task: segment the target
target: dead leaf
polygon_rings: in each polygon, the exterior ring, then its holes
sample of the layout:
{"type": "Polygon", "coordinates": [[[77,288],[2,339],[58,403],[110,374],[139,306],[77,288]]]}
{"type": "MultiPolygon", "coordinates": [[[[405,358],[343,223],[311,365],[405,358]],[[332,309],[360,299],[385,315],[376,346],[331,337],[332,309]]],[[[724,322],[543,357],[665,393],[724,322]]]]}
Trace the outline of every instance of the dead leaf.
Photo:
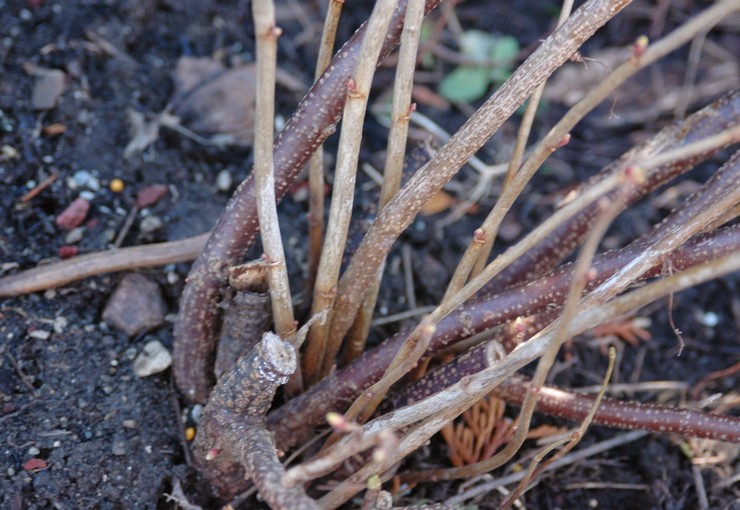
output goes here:
{"type": "Polygon", "coordinates": [[[174,75],[175,87],[175,96],[172,101],[172,113],[179,117],[182,125],[199,136],[209,138],[216,136],[223,143],[244,146],[251,146],[254,135],[255,80],[255,65],[248,64],[228,69],[215,60],[205,58],[182,57],[178,61],[174,75]]]}
{"type": "Polygon", "coordinates": [[[225,71],[225,67],[220,62],[210,58],[181,57],[177,62],[173,77],[175,86],[173,104],[181,100],[183,95],[191,91],[200,84],[206,81],[214,78],[225,71]]]}
{"type": "Polygon", "coordinates": [[[130,126],[133,137],[124,150],[124,158],[128,159],[139,154],[157,140],[159,135],[160,123],[157,118],[152,122],[147,121],[142,113],[129,109],[127,113],[130,126]]]}
{"type": "MultiPolygon", "coordinates": [[[[133,137],[124,151],[124,157],[128,159],[139,154],[157,140],[161,126],[169,128],[201,144],[222,146],[233,145],[247,147],[252,145],[254,135],[255,81],[255,64],[243,64],[227,69],[219,60],[212,58],[181,57],[177,62],[173,77],[175,88],[174,93],[166,109],[159,114],[146,117],[137,111],[128,111],[133,137]]],[[[305,83],[290,73],[277,69],[276,82],[291,91],[306,91],[305,83]]]]}
{"type": "Polygon", "coordinates": [[[421,209],[421,214],[425,216],[430,216],[444,211],[458,202],[452,195],[443,190],[441,190],[431,198],[421,209]]]}

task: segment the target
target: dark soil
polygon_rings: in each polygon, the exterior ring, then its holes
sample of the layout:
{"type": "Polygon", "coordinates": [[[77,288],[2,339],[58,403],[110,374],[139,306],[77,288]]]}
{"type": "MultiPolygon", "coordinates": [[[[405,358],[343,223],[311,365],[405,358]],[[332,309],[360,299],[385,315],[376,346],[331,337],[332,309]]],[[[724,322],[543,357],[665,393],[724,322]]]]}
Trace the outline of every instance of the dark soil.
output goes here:
{"type": "MultiPolygon", "coordinates": [[[[63,246],[74,245],[82,254],[107,249],[121,230],[141,188],[166,183],[170,192],[153,206],[137,214],[123,246],[178,239],[208,231],[230,195],[216,186],[217,173],[226,170],[237,184],[250,170],[250,149],[208,147],[166,129],[142,155],[125,160],[122,153],[130,139],[126,110],[155,114],[164,110],[173,92],[172,71],[179,56],[217,56],[224,62],[253,60],[253,30],[247,1],[150,0],[88,1],[0,0],[0,60],[4,66],[0,84],[0,276],[59,258],[63,246]],[[24,66],[64,70],[66,88],[52,109],[38,110],[30,103],[36,78],[24,66]],[[92,203],[79,242],[54,225],[56,217],[84,190],[92,203]],[[26,193],[53,173],[57,179],[34,198],[21,200],[26,193]],[[73,175],[87,170],[100,186],[73,186],[73,175]],[[151,231],[141,228],[144,217],[157,217],[163,226],[151,231]],[[114,178],[126,183],[123,192],[112,192],[109,186],[114,178]]],[[[0,507],[5,508],[175,508],[167,497],[178,479],[192,501],[214,508],[187,463],[184,428],[191,425],[189,410],[174,389],[169,371],[142,379],[133,375],[133,359],[147,341],[156,339],[172,349],[172,325],[189,264],[140,271],[158,283],[170,310],[165,325],[131,338],[102,322],[102,309],[123,274],[95,277],[54,290],[0,301],[0,507]]],[[[544,477],[526,497],[529,508],[698,508],[697,476],[702,479],[711,508],[737,508],[738,487],[723,482],[739,473],[736,448],[653,435],[544,477]],[[692,457],[708,457],[725,454],[723,458],[692,469],[692,457]]],[[[740,282],[735,276],[677,295],[672,316],[687,345],[680,357],[665,302],[652,307],[651,341],[623,349],[617,382],[680,381],[690,387],[706,375],[733,365],[739,358],[740,282]]],[[[557,154],[508,222],[516,238],[550,213],[553,202],[569,187],[673,119],[668,109],[641,118],[638,114],[659,97],[682,88],[688,50],[684,49],[627,86],[620,102],[599,108],[573,135],[572,143],[557,154]]],[[[449,274],[482,216],[474,213],[443,227],[446,212],[418,219],[399,244],[411,247],[418,307],[438,302],[449,274]]],[[[525,48],[536,43],[549,28],[556,8],[537,2],[502,3],[495,7],[467,2],[455,8],[463,27],[514,34],[525,48]]],[[[322,19],[314,2],[279,2],[279,23],[286,34],[280,39],[279,65],[298,79],[310,84],[322,19]]],[[[585,46],[584,53],[630,44],[641,32],[662,35],[703,6],[683,2],[664,13],[645,3],[635,4],[585,46]]],[[[305,203],[296,191],[280,204],[295,293],[300,293],[305,256],[305,203]]],[[[596,384],[607,363],[598,348],[586,342],[574,346],[572,364],[564,365],[555,382],[572,386],[596,384]]],[[[720,30],[709,37],[713,49],[698,69],[696,99],[687,102],[690,112],[720,93],[705,88],[713,79],[712,66],[739,45],[737,30],[720,30]]],[[[668,212],[646,200],[620,219],[607,241],[611,246],[625,244],[668,212]]],[[[382,315],[406,310],[400,247],[390,259],[379,304],[382,315]]],[[[385,129],[369,117],[362,160],[381,163],[385,129]]],[[[479,155],[488,162],[505,161],[516,126],[506,126],[479,155]]],[[[467,117],[460,109],[440,110],[420,104],[420,110],[453,132],[467,117]]],[[[369,11],[368,2],[352,2],[338,38],[344,41],[369,11]]],[[[441,500],[456,493],[459,483],[416,488],[404,501],[425,497],[441,500]]],[[[736,392],[737,376],[717,379],[703,391],[701,398],[736,392]]],[[[553,101],[538,119],[533,138],[539,138],[565,108],[553,101]]],[[[672,406],[686,403],[683,391],[642,393],[627,396],[647,400],[659,397],[672,406]]],[[[465,168],[449,192],[462,197],[475,183],[476,173],[465,168]]],[[[301,95],[279,88],[278,112],[287,118],[301,95]]],[[[410,461],[447,465],[443,442],[434,440],[428,451],[433,457],[410,461]]],[[[700,183],[727,156],[725,152],[687,176],[700,183]]],[[[379,94],[391,86],[394,70],[385,68],[377,76],[379,94]]],[[[593,428],[584,445],[614,435],[614,431],[593,428]]],[[[399,329],[398,323],[377,329],[375,341],[399,329]]],[[[439,61],[431,74],[438,77],[451,67],[439,61]]],[[[492,494],[479,508],[495,507],[499,494],[492,494]]],[[[372,204],[373,196],[358,195],[359,204],[372,204]]],[[[258,503],[250,499],[241,508],[256,508],[258,503]]],[[[448,33],[441,41],[455,48],[448,33]]],[[[494,199],[488,195],[481,210],[494,199]]]]}

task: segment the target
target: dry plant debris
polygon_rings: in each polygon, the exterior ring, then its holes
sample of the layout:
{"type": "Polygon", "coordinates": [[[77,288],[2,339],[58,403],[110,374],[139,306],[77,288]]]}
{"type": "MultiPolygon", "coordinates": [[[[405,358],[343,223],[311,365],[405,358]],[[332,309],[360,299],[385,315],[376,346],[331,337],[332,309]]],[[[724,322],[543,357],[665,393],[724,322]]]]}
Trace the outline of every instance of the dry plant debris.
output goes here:
{"type": "MultiPolygon", "coordinates": [[[[417,452],[441,429],[454,468],[402,474],[406,481],[450,480],[489,472],[513,456],[521,445],[533,410],[583,422],[581,429],[565,440],[571,449],[590,423],[730,441],[740,441],[740,420],[731,414],[737,396],[725,394],[717,413],[602,398],[543,385],[561,344],[605,321],[697,284],[738,270],[740,155],[721,151],[739,142],[740,93],[734,91],[641,144],[576,189],[539,226],[488,264],[488,253],[498,233],[506,212],[546,156],[567,146],[574,123],[612,92],[607,87],[707,30],[738,7],[730,1],[719,2],[651,47],[643,36],[611,65],[603,55],[579,60],[576,80],[561,72],[561,91],[581,93],[574,106],[524,163],[516,155],[494,215],[473,233],[468,252],[438,307],[412,331],[402,332],[373,348],[365,348],[368,327],[357,327],[363,314],[368,325],[383,268],[392,245],[419,212],[436,214],[455,204],[442,187],[522,103],[595,31],[628,3],[591,0],[549,35],[447,144],[402,187],[384,185],[380,213],[339,281],[339,267],[351,205],[363,121],[375,62],[388,56],[401,37],[404,48],[420,29],[402,25],[407,3],[378,2],[365,37],[361,28],[319,78],[272,147],[275,44],[280,34],[271,2],[253,3],[259,64],[222,65],[221,60],[183,57],[176,64],[174,95],[160,115],[129,114],[136,131],[124,154],[129,159],[156,141],[163,126],[203,144],[249,146],[256,137],[255,160],[261,171],[240,185],[203,249],[204,237],[152,248],[145,263],[111,254],[108,269],[186,260],[201,252],[184,287],[175,335],[174,376],[186,400],[206,403],[195,435],[195,406],[188,408],[184,442],[193,440],[193,464],[212,485],[218,498],[231,498],[252,482],[271,509],[338,508],[366,489],[364,507],[391,506],[381,484],[393,476],[405,458],[417,452]],[[334,131],[344,109],[345,121],[329,222],[330,272],[320,269],[313,301],[303,305],[317,313],[297,333],[290,288],[278,282],[288,276],[275,206],[311,156],[334,131]],[[678,208],[656,227],[624,248],[596,254],[599,242],[616,216],[662,184],[705,161],[726,161],[689,196],[669,199],[678,208]],[[346,417],[328,416],[335,431],[321,448],[309,440],[330,411],[346,411],[346,417]],[[258,263],[239,266],[261,227],[265,253],[258,263]],[[463,354],[425,374],[417,367],[448,348],[463,354]],[[280,457],[298,445],[306,449],[297,466],[287,471],[280,457]],[[612,80],[597,80],[586,86],[584,70],[615,68],[612,80]],[[503,417],[506,403],[523,407],[519,428],[503,417]],[[538,370],[530,381],[514,373],[539,358],[538,370]],[[573,265],[560,263],[581,244],[585,246],[573,265]],[[422,378],[405,388],[400,384],[411,371],[422,378]],[[262,113],[255,114],[255,99],[264,99],[262,113]],[[299,349],[307,333],[308,339],[302,362],[299,349]],[[278,335],[268,332],[272,318],[278,335]]],[[[165,305],[138,299],[144,285],[139,274],[126,276],[102,316],[131,336],[161,324],[165,305]],[[140,287],[126,295],[124,287],[137,279],[140,287]],[[130,317],[130,304],[142,307],[130,317]],[[152,311],[156,320],[140,320],[152,311]]],[[[509,38],[503,51],[484,35],[458,30],[453,2],[441,14],[439,27],[450,26],[477,62],[462,62],[483,77],[480,93],[496,80],[487,67],[505,60],[504,75],[520,50],[509,38]],[[477,36],[486,51],[469,46],[477,36]]],[[[36,69],[40,93],[35,108],[53,109],[64,90],[65,73],[36,69]]],[[[171,358],[160,342],[148,342],[132,368],[140,378],[165,369],[171,358]]],[[[87,210],[82,203],[56,217],[69,243],[79,243],[87,210]]],[[[53,275],[54,284],[71,281],[58,273],[72,267],[78,276],[96,273],[79,262],[32,273],[31,280],[53,275]]],[[[650,333],[635,321],[609,329],[630,343],[649,340],[650,333]]],[[[156,184],[139,192],[133,212],[154,205],[171,188],[156,184]]],[[[19,293],[35,287],[16,275],[0,280],[0,293],[19,293]]],[[[404,133],[415,106],[408,104],[393,114],[392,129],[404,133]]],[[[121,44],[96,39],[109,55],[120,55],[121,44]]],[[[733,374],[733,367],[706,377],[705,385],[733,374]]],[[[125,455],[126,442],[114,437],[113,455],[125,455]]],[[[50,332],[30,328],[28,338],[48,340],[50,332]]],[[[312,193],[323,196],[323,182],[312,174],[312,193]]],[[[689,85],[676,109],[686,108],[692,96],[689,85]]],[[[23,466],[29,471],[47,468],[45,459],[23,466]]],[[[37,393],[17,364],[13,364],[33,395],[37,393]]],[[[415,303],[414,282],[407,282],[409,303],[415,303]]],[[[524,128],[517,139],[522,151],[528,134],[524,128]]],[[[423,2],[408,0],[421,16],[423,2]]],[[[176,479],[173,492],[185,499],[176,479]]],[[[20,153],[7,149],[9,159],[18,159],[20,153]]],[[[411,268],[406,247],[403,263],[411,268]]],[[[427,12],[440,2],[429,0],[427,12]]]]}
{"type": "Polygon", "coordinates": [[[178,60],[173,76],[175,89],[171,103],[171,113],[179,118],[181,125],[193,132],[215,143],[251,146],[254,136],[255,69],[253,64],[244,64],[228,69],[218,61],[208,58],[183,57],[178,60]]]}
{"type": "Polygon", "coordinates": [[[515,426],[512,420],[504,417],[506,405],[504,401],[493,396],[488,396],[479,401],[463,413],[462,420],[449,423],[442,428],[441,433],[448,446],[447,454],[453,466],[457,467],[476,463],[491,457],[501,446],[509,441],[513,435],[515,426]]]}

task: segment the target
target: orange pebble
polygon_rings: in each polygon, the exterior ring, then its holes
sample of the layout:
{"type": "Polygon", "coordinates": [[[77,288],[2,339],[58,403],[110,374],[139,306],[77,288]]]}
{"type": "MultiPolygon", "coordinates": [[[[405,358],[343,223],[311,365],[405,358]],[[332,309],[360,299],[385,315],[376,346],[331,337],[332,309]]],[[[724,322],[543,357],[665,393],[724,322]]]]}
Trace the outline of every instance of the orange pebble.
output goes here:
{"type": "Polygon", "coordinates": [[[116,178],[112,180],[111,181],[109,187],[114,193],[118,193],[122,192],[125,186],[124,182],[120,179],[116,178]]]}
{"type": "Polygon", "coordinates": [[[195,437],[196,433],[196,429],[193,427],[187,427],[185,431],[185,437],[187,441],[192,441],[195,437]]]}

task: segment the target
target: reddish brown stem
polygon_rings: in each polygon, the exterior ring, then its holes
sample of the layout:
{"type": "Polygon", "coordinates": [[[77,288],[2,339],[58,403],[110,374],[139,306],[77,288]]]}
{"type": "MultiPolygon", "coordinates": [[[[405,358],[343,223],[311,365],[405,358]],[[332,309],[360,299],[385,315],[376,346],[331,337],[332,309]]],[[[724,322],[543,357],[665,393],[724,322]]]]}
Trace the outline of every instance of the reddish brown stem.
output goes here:
{"type": "MultiPolygon", "coordinates": [[[[257,209],[254,197],[254,182],[251,175],[237,189],[217,223],[205,247],[192,268],[180,302],[180,312],[175,331],[176,338],[173,363],[177,385],[187,398],[194,401],[204,402],[214,384],[213,368],[219,316],[218,302],[226,280],[226,269],[238,262],[253,242],[258,231],[257,209]]],[[[309,91],[274,144],[275,195],[279,201],[313,153],[334,130],[340,118],[346,97],[346,85],[355,64],[358,50],[364,33],[364,24],[335,56],[327,70],[309,91]]],[[[379,61],[383,60],[399,42],[407,2],[401,1],[396,9],[379,61]]],[[[428,12],[438,5],[442,0],[428,0],[424,11],[428,12]]]]}
{"type": "MultiPolygon", "coordinates": [[[[718,133],[737,124],[740,113],[740,91],[735,91],[725,96],[683,120],[677,122],[662,130],[648,142],[625,153],[620,159],[606,167],[578,189],[583,189],[615,172],[661,153],[676,149],[718,133]]],[[[595,205],[585,209],[573,217],[534,248],[491,280],[485,288],[486,292],[496,292],[524,281],[529,281],[547,272],[572,252],[586,234],[597,215],[597,211],[595,205]]],[[[649,172],[648,179],[643,186],[636,188],[629,201],[631,203],[638,200],[668,181],[692,168],[698,163],[709,158],[720,149],[717,149],[696,157],[675,162],[649,172]]]]}
{"type": "MultiPolygon", "coordinates": [[[[363,391],[378,380],[407,337],[401,332],[374,349],[368,351],[348,366],[332,374],[315,386],[268,415],[268,425],[275,432],[277,445],[283,449],[298,444],[310,434],[310,428],[321,423],[326,412],[333,411],[341,412],[363,391]]],[[[534,282],[507,290],[495,296],[488,295],[467,304],[440,322],[427,350],[427,355],[433,354],[482,331],[515,319],[535,314],[549,307],[561,305],[572,273],[572,265],[567,265],[534,282]]],[[[670,262],[677,271],[739,249],[740,245],[740,226],[733,226],[713,233],[697,237],[672,254],[670,262]]],[[[592,289],[614,273],[644,248],[643,243],[597,256],[593,262],[594,276],[587,288],[592,289]]],[[[645,277],[657,276],[662,270],[662,265],[654,267],[645,277]]]]}
{"type": "MultiPolygon", "coordinates": [[[[659,405],[620,401],[615,399],[603,398],[591,423],[604,426],[625,429],[639,429],[657,433],[678,434],[688,437],[704,438],[734,443],[740,441],[740,418],[726,415],[721,415],[686,409],[680,409],[659,405]]],[[[595,397],[553,387],[541,387],[536,405],[536,412],[582,422],[592,408],[595,397]]],[[[521,405],[527,392],[529,381],[518,376],[504,381],[492,391],[493,395],[513,405],[521,405]]],[[[408,483],[438,480],[446,470],[442,469],[434,469],[402,475],[402,480],[408,483]]],[[[397,403],[413,403],[400,398],[397,403]]]]}
{"type": "MultiPolygon", "coordinates": [[[[639,429],[662,433],[674,433],[689,437],[704,438],[735,443],[740,441],[740,418],[732,416],[714,414],[688,409],[680,409],[659,405],[622,401],[606,398],[602,400],[592,423],[610,427],[628,429],[639,429]]],[[[536,410],[539,412],[576,421],[582,420],[590,410],[595,397],[553,387],[544,387],[541,391],[536,410]]],[[[504,382],[493,391],[495,395],[514,405],[520,405],[527,390],[527,382],[519,377],[504,382]]]]}

